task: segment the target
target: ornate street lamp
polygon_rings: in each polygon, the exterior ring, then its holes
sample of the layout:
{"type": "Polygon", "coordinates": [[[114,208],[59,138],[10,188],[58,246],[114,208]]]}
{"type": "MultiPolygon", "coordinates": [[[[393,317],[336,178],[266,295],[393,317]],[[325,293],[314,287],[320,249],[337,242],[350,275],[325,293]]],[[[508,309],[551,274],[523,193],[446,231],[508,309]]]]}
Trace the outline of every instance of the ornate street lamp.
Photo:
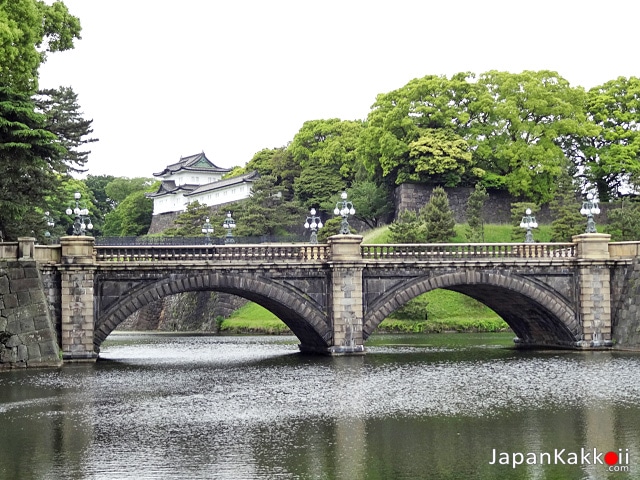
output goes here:
{"type": "Polygon", "coordinates": [[[50,216],[50,212],[46,211],[45,213],[44,211],[44,219],[46,223],[48,228],[45,232],[44,235],[49,241],[51,234],[49,231],[49,229],[52,229],[55,225],[54,219],[50,216]]]}
{"type": "Polygon", "coordinates": [[[347,194],[345,190],[341,194],[342,201],[337,202],[336,207],[334,210],[334,215],[341,215],[342,219],[340,231],[341,234],[349,234],[350,230],[347,218],[348,218],[348,215],[355,215],[355,210],[351,201],[347,201],[347,194]]]}
{"type": "Polygon", "coordinates": [[[74,214],[75,218],[73,226],[73,235],[77,236],[84,235],[86,230],[93,230],[93,225],[91,222],[88,209],[79,207],[79,201],[82,195],[78,192],[74,193],[75,203],[75,209],[70,207],[66,209],[66,214],[70,216],[70,215],[74,214]]]}
{"type": "Polygon", "coordinates": [[[534,243],[533,235],[532,233],[532,229],[537,228],[538,224],[534,216],[531,215],[532,211],[528,207],[525,212],[526,216],[522,217],[520,225],[521,228],[526,229],[525,243],[534,243]]]}
{"type": "Polygon", "coordinates": [[[207,217],[204,224],[202,228],[202,233],[205,234],[205,244],[207,245],[211,244],[211,241],[210,236],[213,232],[214,230],[212,225],[211,225],[209,217],[207,217]]]}
{"type": "Polygon", "coordinates": [[[317,237],[317,229],[323,228],[323,224],[321,218],[316,216],[316,211],[313,207],[310,210],[310,216],[307,217],[304,225],[305,229],[311,229],[310,239],[310,243],[314,244],[318,244],[317,237]]]}
{"type": "Polygon", "coordinates": [[[586,233],[597,233],[596,228],[595,221],[593,216],[600,214],[600,210],[598,205],[598,201],[594,199],[593,193],[587,193],[587,200],[583,202],[582,207],[580,211],[581,214],[587,216],[587,222],[586,233]]]}
{"type": "Polygon", "coordinates": [[[235,243],[235,239],[233,237],[232,231],[236,226],[235,222],[231,215],[230,210],[227,214],[222,226],[226,229],[227,233],[225,239],[225,244],[230,244],[235,243]]]}

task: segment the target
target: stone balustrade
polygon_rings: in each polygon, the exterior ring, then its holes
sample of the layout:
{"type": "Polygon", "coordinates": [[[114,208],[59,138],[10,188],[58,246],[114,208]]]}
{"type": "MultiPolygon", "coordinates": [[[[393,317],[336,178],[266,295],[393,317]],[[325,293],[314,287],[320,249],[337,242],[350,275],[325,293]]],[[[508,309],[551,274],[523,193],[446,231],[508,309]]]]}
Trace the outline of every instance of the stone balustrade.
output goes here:
{"type": "Polygon", "coordinates": [[[230,261],[247,262],[258,261],[262,262],[281,261],[327,261],[330,257],[329,245],[293,244],[260,244],[256,245],[229,245],[159,246],[155,245],[143,246],[95,246],[96,258],[97,262],[160,262],[219,261],[230,261]]]}

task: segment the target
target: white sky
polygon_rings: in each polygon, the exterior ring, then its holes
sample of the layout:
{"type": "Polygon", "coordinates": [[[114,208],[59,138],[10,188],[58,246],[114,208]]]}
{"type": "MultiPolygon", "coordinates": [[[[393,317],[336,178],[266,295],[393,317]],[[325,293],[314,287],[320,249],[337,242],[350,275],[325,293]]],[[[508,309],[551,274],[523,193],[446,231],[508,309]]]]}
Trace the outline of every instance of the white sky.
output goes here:
{"type": "Polygon", "coordinates": [[[621,76],[640,76],[640,53],[637,22],[640,17],[640,3],[636,0],[611,0],[603,3],[590,0],[393,0],[326,0],[319,2],[307,0],[64,0],[71,13],[80,18],[84,30],[73,51],[52,54],[40,70],[40,87],[73,86],[85,117],[93,120],[94,134],[100,141],[90,145],[89,174],[148,177],[185,156],[204,151],[210,160],[223,168],[246,164],[258,150],[286,145],[307,120],[337,118],[348,120],[365,119],[378,94],[401,88],[413,78],[469,71],[479,74],[494,69],[516,73],[526,70],[554,70],[575,86],[592,87],[621,76]]]}

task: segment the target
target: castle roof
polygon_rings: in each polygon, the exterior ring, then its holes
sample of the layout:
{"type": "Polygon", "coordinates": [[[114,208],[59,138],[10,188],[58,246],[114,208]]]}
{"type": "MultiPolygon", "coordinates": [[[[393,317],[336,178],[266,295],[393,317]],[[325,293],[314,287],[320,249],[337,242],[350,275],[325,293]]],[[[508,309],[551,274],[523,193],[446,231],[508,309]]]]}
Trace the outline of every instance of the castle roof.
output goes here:
{"type": "Polygon", "coordinates": [[[217,166],[210,161],[203,152],[201,153],[185,157],[181,157],[180,161],[176,163],[167,166],[160,172],[152,174],[157,177],[162,177],[174,174],[183,171],[203,173],[220,173],[224,174],[232,170],[231,169],[223,168],[217,166]]]}

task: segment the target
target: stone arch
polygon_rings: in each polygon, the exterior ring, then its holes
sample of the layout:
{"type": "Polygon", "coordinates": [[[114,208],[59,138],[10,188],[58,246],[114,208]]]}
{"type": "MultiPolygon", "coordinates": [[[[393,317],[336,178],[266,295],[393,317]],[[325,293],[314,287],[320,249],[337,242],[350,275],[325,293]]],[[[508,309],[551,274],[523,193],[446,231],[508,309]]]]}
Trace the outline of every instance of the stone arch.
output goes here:
{"type": "Polygon", "coordinates": [[[474,270],[462,271],[414,279],[404,282],[378,299],[366,308],[363,329],[363,337],[367,339],[384,318],[420,294],[439,288],[455,291],[469,296],[492,308],[513,329],[522,345],[539,346],[575,346],[582,338],[580,323],[577,313],[564,297],[553,291],[523,277],[508,275],[497,272],[486,272],[474,270]]]}
{"type": "Polygon", "coordinates": [[[116,327],[137,310],[161,298],[176,294],[197,291],[218,291],[240,296],[260,305],[273,313],[285,323],[301,342],[302,346],[320,350],[326,349],[330,344],[333,334],[327,315],[317,303],[312,303],[298,291],[286,285],[277,283],[267,278],[247,274],[243,275],[233,275],[217,272],[212,272],[205,274],[196,274],[172,275],[168,278],[160,279],[139,289],[135,289],[128,294],[124,295],[103,314],[97,318],[94,330],[94,350],[97,354],[102,343],[116,327]]]}

